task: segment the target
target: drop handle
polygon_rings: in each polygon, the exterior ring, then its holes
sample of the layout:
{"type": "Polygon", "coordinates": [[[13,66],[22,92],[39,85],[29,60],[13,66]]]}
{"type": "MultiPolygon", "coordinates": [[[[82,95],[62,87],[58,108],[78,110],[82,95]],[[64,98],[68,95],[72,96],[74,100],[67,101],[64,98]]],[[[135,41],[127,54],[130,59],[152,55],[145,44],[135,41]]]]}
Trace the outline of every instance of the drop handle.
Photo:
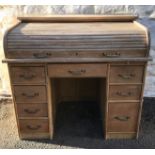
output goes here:
{"type": "Polygon", "coordinates": [[[121,121],[127,121],[131,118],[128,116],[115,116],[114,119],[121,121]]]}
{"type": "Polygon", "coordinates": [[[128,75],[119,74],[117,75],[123,79],[131,79],[136,76],[134,75],[136,74],[132,74],[132,73],[128,75]]]}
{"type": "Polygon", "coordinates": [[[29,97],[27,98],[32,98],[40,95],[38,94],[40,93],[27,94],[29,93],[22,93],[22,96],[29,97]]]}
{"type": "Polygon", "coordinates": [[[117,92],[115,93],[119,96],[127,97],[132,95],[132,93],[130,92],[124,93],[126,92],[117,92]]]}
{"type": "Polygon", "coordinates": [[[28,109],[24,109],[25,112],[29,114],[35,114],[41,110],[39,109],[32,110],[28,109]]]}
{"type": "Polygon", "coordinates": [[[23,78],[28,80],[33,78],[37,76],[34,74],[21,74],[19,75],[22,79],[23,78]]]}
{"type": "Polygon", "coordinates": [[[47,58],[51,56],[53,54],[49,53],[34,53],[33,55],[34,57],[39,59],[42,58],[47,58]]]}
{"type": "Polygon", "coordinates": [[[73,75],[80,75],[86,73],[86,70],[85,69],[82,69],[78,70],[68,70],[69,73],[73,75]]]}
{"type": "Polygon", "coordinates": [[[40,126],[42,125],[33,126],[27,125],[27,128],[31,130],[37,130],[42,127],[40,126]]]}

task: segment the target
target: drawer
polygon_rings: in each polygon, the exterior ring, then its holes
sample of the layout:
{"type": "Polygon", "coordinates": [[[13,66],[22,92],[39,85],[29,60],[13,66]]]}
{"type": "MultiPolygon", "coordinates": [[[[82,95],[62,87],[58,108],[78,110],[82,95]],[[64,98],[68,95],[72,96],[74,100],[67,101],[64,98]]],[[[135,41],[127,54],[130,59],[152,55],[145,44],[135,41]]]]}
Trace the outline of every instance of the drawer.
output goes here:
{"type": "Polygon", "coordinates": [[[26,133],[30,133],[35,132],[33,133],[42,132],[47,132],[49,131],[49,127],[48,120],[44,119],[46,120],[40,119],[20,119],[19,122],[20,132],[26,133]]]}
{"type": "Polygon", "coordinates": [[[18,104],[17,105],[17,112],[19,117],[47,117],[48,115],[47,104],[41,104],[31,103],[33,104],[29,103],[20,103],[18,104]]]}
{"type": "Polygon", "coordinates": [[[48,65],[48,75],[51,77],[105,77],[107,73],[107,65],[105,64],[52,64],[48,65]]]}
{"type": "Polygon", "coordinates": [[[110,69],[110,83],[141,83],[143,82],[143,78],[144,66],[124,66],[118,65],[120,66],[111,66],[110,69]]]}
{"type": "Polygon", "coordinates": [[[140,50],[132,50],[134,49],[129,50],[129,49],[125,51],[125,50],[120,51],[108,50],[110,51],[99,49],[101,50],[93,49],[91,47],[91,51],[86,49],[82,50],[79,49],[75,50],[74,51],[74,48],[69,51],[65,51],[61,50],[57,51],[55,50],[48,52],[47,50],[47,52],[43,50],[43,51],[28,51],[29,52],[22,50],[23,51],[18,51],[16,50],[12,52],[8,52],[6,53],[8,58],[17,59],[34,58],[32,59],[49,58],[113,58],[118,57],[116,58],[129,57],[144,57],[146,56],[146,52],[144,49],[140,50]]]}
{"type": "Polygon", "coordinates": [[[112,100],[139,100],[141,96],[141,85],[111,85],[109,88],[109,99],[112,100]]]}
{"type": "Polygon", "coordinates": [[[138,103],[109,103],[108,108],[108,132],[135,132],[137,131],[137,127],[139,111],[140,104],[138,103]]]}
{"type": "Polygon", "coordinates": [[[36,84],[34,83],[44,84],[45,82],[45,68],[43,67],[29,67],[24,66],[20,67],[11,67],[10,70],[12,82],[14,84],[36,84]]]}
{"type": "Polygon", "coordinates": [[[14,91],[15,99],[17,103],[45,103],[47,102],[46,91],[46,87],[44,86],[14,86],[14,91]]]}

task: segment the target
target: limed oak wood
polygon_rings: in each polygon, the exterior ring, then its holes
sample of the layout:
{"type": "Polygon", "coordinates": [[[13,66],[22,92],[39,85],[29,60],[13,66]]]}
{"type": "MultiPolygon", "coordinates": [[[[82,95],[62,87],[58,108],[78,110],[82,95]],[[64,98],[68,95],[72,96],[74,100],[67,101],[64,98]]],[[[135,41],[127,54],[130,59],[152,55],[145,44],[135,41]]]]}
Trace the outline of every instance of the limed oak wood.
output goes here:
{"type": "Polygon", "coordinates": [[[66,51],[62,49],[61,52],[58,52],[53,50],[48,52],[49,51],[34,52],[36,51],[29,52],[22,50],[22,53],[17,51],[9,53],[9,58],[12,59],[31,59],[36,59],[38,55],[38,59],[40,60],[39,56],[42,57],[46,57],[42,59],[45,59],[46,61],[46,58],[51,59],[54,58],[87,58],[87,57],[92,58],[111,58],[116,53],[120,54],[119,55],[115,57],[118,58],[130,57],[128,58],[135,57],[144,57],[146,55],[145,50],[139,50],[121,51],[119,49],[119,53],[118,51],[105,51],[101,49],[101,50],[94,49],[86,50],[82,50],[78,49],[74,50],[74,49],[71,50],[69,49],[66,51]]]}
{"type": "Polygon", "coordinates": [[[118,66],[111,66],[110,71],[110,83],[142,83],[143,81],[144,66],[132,66],[128,65],[124,66],[120,65],[121,66],[116,65],[118,66]]]}
{"type": "MultiPolygon", "coordinates": [[[[36,58],[40,58],[63,57],[63,55],[59,54],[59,53],[64,51],[64,55],[69,57],[73,57],[74,55],[73,51],[78,52],[78,51],[87,52],[95,51],[99,50],[102,52],[108,52],[108,58],[112,51],[113,55],[119,55],[116,53],[120,52],[119,57],[127,57],[144,56],[146,55],[146,51],[148,44],[148,33],[145,32],[144,29],[135,23],[131,22],[114,22],[117,18],[125,18],[128,16],[103,16],[103,18],[112,19],[114,20],[110,22],[88,22],[86,21],[81,23],[79,22],[74,22],[75,17],[69,16],[68,18],[63,16],[57,18],[67,20],[69,18],[74,21],[68,23],[64,22],[60,24],[59,22],[43,23],[35,23],[31,22],[25,23],[21,23],[15,28],[8,32],[4,40],[6,42],[5,45],[6,56],[9,58],[36,58]],[[137,51],[134,55],[133,51],[137,51]],[[66,52],[71,51],[68,53],[66,52]]],[[[101,16],[95,16],[94,19],[102,18],[101,16]]],[[[82,16],[83,19],[87,19],[88,17],[82,16]]],[[[86,56],[91,57],[91,53],[86,56]]],[[[51,20],[56,18],[56,17],[51,18],[51,20]]],[[[82,57],[86,57],[83,54],[82,57]]],[[[103,57],[107,57],[104,54],[103,57]]]]}
{"type": "Polygon", "coordinates": [[[107,65],[105,64],[62,64],[64,65],[56,64],[51,64],[53,65],[48,65],[48,75],[51,77],[60,77],[58,78],[63,77],[105,77],[107,72],[107,65]]]}
{"type": "Polygon", "coordinates": [[[37,120],[33,119],[21,119],[19,120],[20,124],[19,122],[20,126],[20,131],[23,133],[40,133],[49,132],[49,129],[48,120],[41,120],[35,119],[37,120]]]}
{"type": "Polygon", "coordinates": [[[18,128],[20,139],[26,139],[53,138],[54,134],[54,128],[57,109],[57,104],[66,101],[95,101],[100,102],[101,107],[103,124],[105,139],[114,138],[134,138],[138,137],[139,127],[142,108],[144,86],[147,61],[151,60],[149,54],[150,38],[149,31],[142,25],[135,21],[136,16],[124,15],[126,16],[82,15],[68,15],[62,16],[44,17],[20,17],[21,21],[19,24],[7,31],[4,37],[4,48],[6,59],[2,62],[7,62],[9,67],[10,77],[18,128]]]}
{"type": "Polygon", "coordinates": [[[110,85],[109,92],[109,100],[140,100],[141,90],[142,89],[141,85],[110,85]]]}
{"type": "Polygon", "coordinates": [[[107,139],[132,139],[136,138],[136,133],[127,133],[129,132],[125,133],[121,133],[115,132],[117,133],[113,132],[114,133],[108,132],[107,135],[107,139]]]}
{"type": "Polygon", "coordinates": [[[36,84],[34,83],[39,84],[45,84],[46,80],[45,79],[45,68],[43,67],[25,67],[27,66],[23,67],[23,66],[21,67],[11,67],[11,75],[13,84],[36,84]]]}
{"type": "Polygon", "coordinates": [[[14,90],[15,98],[17,103],[47,103],[47,99],[46,88],[45,86],[14,86],[14,90]]]}
{"type": "Polygon", "coordinates": [[[19,103],[17,104],[17,108],[18,116],[21,117],[48,117],[48,108],[47,104],[30,103],[29,103],[19,103]]]}
{"type": "Polygon", "coordinates": [[[49,139],[50,137],[49,132],[46,132],[42,133],[20,133],[20,139],[24,139],[29,140],[27,139],[32,140],[35,139],[33,140],[40,139],[49,139]]]}
{"type": "Polygon", "coordinates": [[[18,19],[23,22],[87,22],[85,21],[89,22],[93,22],[98,21],[96,22],[111,21],[122,21],[127,22],[132,21],[138,18],[138,16],[136,15],[127,14],[122,16],[123,15],[107,15],[109,16],[105,15],[79,15],[73,14],[75,15],[62,15],[64,16],[60,15],[44,16],[40,17],[36,16],[19,16],[18,19]]]}
{"type": "Polygon", "coordinates": [[[108,106],[108,132],[136,132],[137,130],[137,123],[138,117],[139,103],[110,103],[108,106]]]}
{"type": "Polygon", "coordinates": [[[87,57],[89,58],[54,58],[46,59],[48,58],[44,59],[4,59],[3,62],[6,63],[16,63],[14,64],[20,63],[18,64],[24,63],[26,64],[31,63],[35,64],[36,63],[55,63],[53,64],[57,63],[61,64],[68,63],[97,63],[101,62],[99,63],[110,62],[116,62],[120,63],[129,62],[127,63],[134,62],[132,63],[139,62],[143,62],[152,61],[152,57],[146,57],[130,58],[91,58],[87,57]]]}

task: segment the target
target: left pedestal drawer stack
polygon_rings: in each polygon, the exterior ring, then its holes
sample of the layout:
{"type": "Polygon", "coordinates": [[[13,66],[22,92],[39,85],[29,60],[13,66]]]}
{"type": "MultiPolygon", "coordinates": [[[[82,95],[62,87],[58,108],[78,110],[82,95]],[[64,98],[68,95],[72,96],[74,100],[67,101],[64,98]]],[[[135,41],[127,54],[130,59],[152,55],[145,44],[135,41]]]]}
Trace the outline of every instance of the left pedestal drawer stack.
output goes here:
{"type": "Polygon", "coordinates": [[[16,113],[19,135],[21,139],[49,138],[49,124],[48,111],[47,96],[46,77],[45,66],[43,65],[32,65],[34,66],[11,64],[9,67],[10,77],[11,81],[14,100],[14,102],[16,113]]]}

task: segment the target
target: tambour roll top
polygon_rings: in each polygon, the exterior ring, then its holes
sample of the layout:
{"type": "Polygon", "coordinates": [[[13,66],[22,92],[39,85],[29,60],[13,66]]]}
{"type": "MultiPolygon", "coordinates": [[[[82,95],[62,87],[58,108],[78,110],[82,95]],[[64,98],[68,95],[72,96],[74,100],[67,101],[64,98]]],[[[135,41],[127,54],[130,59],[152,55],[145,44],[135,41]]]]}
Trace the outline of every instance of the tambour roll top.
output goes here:
{"type": "Polygon", "coordinates": [[[89,16],[80,16],[82,17],[76,16],[74,18],[64,17],[59,17],[44,18],[27,18],[19,18],[21,21],[17,26],[8,31],[5,37],[4,42],[6,58],[14,58],[18,59],[27,58],[59,58],[63,57],[72,58],[77,57],[75,58],[95,57],[100,58],[119,57],[121,58],[144,57],[148,56],[149,39],[147,30],[137,22],[134,22],[135,16],[119,16],[123,18],[119,18],[118,16],[99,16],[92,16],[89,21],[89,16]]]}

